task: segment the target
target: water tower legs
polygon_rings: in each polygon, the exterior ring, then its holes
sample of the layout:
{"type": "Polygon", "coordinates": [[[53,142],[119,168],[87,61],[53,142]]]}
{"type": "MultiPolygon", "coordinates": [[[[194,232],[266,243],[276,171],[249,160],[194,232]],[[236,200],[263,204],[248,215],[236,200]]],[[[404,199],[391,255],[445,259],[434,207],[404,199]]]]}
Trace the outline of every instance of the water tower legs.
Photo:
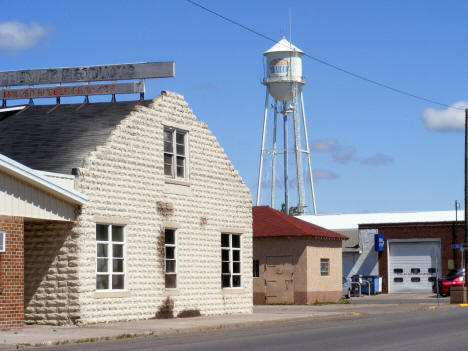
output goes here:
{"type": "Polygon", "coordinates": [[[264,113],[264,120],[263,129],[262,140],[260,158],[259,174],[257,190],[257,198],[256,205],[258,206],[260,203],[261,187],[262,171],[263,165],[264,147],[266,131],[267,120],[269,95],[268,88],[266,88],[265,108],[264,113]]]}
{"type": "Polygon", "coordinates": [[[277,132],[277,117],[278,111],[277,104],[277,100],[275,100],[274,107],[274,120],[273,137],[273,141],[272,162],[272,177],[271,198],[271,202],[270,206],[274,209],[275,186],[276,186],[275,181],[276,183],[276,156],[277,152],[276,148],[277,132]]]}
{"type": "Polygon", "coordinates": [[[306,122],[306,117],[305,113],[303,95],[302,90],[300,93],[301,106],[301,110],[303,119],[303,123],[305,136],[306,147],[306,151],[308,162],[309,179],[310,181],[311,193],[313,204],[314,215],[316,215],[317,211],[315,195],[313,177],[312,169],[311,165],[310,152],[308,136],[308,132],[306,122]]]}

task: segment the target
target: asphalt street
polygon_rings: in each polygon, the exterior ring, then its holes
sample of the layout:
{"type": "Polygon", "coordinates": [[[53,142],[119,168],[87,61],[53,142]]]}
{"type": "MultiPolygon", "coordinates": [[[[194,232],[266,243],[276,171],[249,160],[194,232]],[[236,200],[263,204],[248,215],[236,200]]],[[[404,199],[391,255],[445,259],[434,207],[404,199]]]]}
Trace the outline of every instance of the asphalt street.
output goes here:
{"type": "Polygon", "coordinates": [[[360,315],[339,319],[313,320],[301,322],[280,323],[271,325],[245,328],[233,328],[204,332],[129,339],[114,341],[38,348],[35,350],[98,350],[102,351],[129,350],[165,350],[169,351],[188,350],[221,350],[225,351],[252,350],[267,350],[271,351],[282,350],[381,350],[463,350],[468,343],[468,308],[460,308],[426,310],[377,315],[376,314],[360,315]]]}

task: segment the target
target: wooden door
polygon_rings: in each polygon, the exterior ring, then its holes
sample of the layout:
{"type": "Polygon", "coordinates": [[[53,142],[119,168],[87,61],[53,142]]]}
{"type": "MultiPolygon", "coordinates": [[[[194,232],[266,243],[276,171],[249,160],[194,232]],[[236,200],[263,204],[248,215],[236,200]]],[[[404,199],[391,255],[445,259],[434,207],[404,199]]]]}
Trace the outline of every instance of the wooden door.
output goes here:
{"type": "Polygon", "coordinates": [[[264,276],[266,288],[266,304],[294,304],[294,282],[293,278],[294,274],[294,269],[292,256],[267,256],[266,261],[264,276]]]}

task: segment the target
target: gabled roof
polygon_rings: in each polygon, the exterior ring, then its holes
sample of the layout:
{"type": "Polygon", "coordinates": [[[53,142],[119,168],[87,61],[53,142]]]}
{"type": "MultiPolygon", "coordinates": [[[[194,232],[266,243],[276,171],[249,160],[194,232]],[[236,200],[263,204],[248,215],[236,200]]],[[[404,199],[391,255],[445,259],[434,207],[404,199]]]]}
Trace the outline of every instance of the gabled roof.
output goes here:
{"type": "Polygon", "coordinates": [[[346,236],[304,221],[266,206],[254,206],[252,210],[253,218],[253,237],[286,237],[305,236],[317,238],[344,240],[348,239],[346,236]]]}
{"type": "Polygon", "coordinates": [[[272,47],[263,53],[263,55],[276,52],[296,52],[300,54],[304,54],[304,52],[284,38],[277,43],[272,47]]]}
{"type": "Polygon", "coordinates": [[[38,171],[29,168],[1,154],[0,155],[0,171],[6,173],[31,185],[66,201],[70,203],[82,205],[87,201],[87,197],[74,189],[70,189],[50,179],[45,175],[38,171]]]}
{"type": "Polygon", "coordinates": [[[112,103],[94,103],[82,105],[75,104],[43,105],[28,106],[15,114],[11,115],[0,121],[0,153],[30,168],[59,173],[71,174],[72,168],[80,168],[85,158],[90,152],[95,151],[97,146],[104,144],[111,133],[121,121],[139,106],[147,106],[154,101],[148,100],[140,102],[131,101],[112,103]]]}

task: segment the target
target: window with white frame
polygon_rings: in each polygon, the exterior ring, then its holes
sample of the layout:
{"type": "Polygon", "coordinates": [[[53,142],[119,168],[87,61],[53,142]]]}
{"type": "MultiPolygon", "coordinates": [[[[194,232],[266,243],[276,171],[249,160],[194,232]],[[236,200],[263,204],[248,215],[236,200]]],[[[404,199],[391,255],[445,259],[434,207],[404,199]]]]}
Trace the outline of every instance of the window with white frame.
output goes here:
{"type": "Polygon", "coordinates": [[[164,255],[165,265],[165,289],[176,289],[177,287],[176,259],[176,234],[174,229],[165,229],[164,255]]]}
{"type": "Polygon", "coordinates": [[[321,258],[320,261],[320,272],[321,276],[328,276],[329,274],[329,259],[327,258],[321,258]]]}
{"type": "Polygon", "coordinates": [[[0,231],[0,252],[5,252],[6,250],[6,232],[4,231],[0,231]]]}
{"type": "Polygon", "coordinates": [[[120,225],[100,224],[96,224],[96,243],[97,247],[96,254],[96,290],[123,290],[125,286],[124,251],[125,246],[124,227],[120,225]]]}
{"type": "Polygon", "coordinates": [[[229,234],[221,233],[221,249],[222,271],[221,282],[222,288],[232,288],[241,287],[241,235],[237,234],[229,234]]]}
{"type": "Polygon", "coordinates": [[[183,180],[188,178],[187,155],[187,141],[188,133],[185,131],[171,127],[166,126],[164,129],[164,172],[165,176],[175,179],[181,179],[183,180]]]}

